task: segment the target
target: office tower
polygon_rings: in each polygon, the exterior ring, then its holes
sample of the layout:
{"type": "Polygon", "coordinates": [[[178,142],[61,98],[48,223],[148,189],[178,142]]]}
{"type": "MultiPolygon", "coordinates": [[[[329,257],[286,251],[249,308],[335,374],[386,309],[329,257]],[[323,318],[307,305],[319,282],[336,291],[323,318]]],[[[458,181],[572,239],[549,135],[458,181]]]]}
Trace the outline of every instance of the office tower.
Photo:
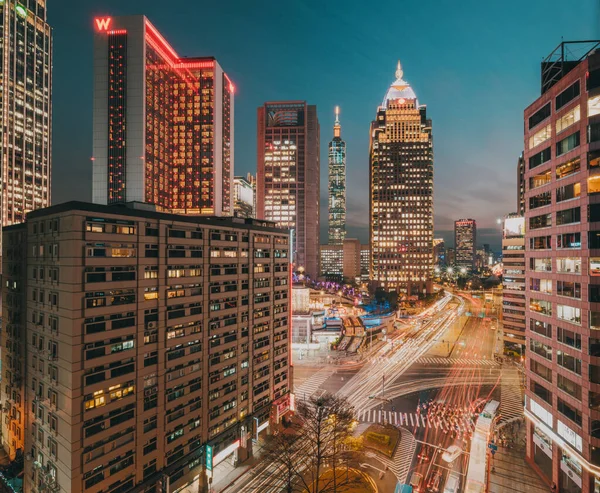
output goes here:
{"type": "Polygon", "coordinates": [[[387,91],[382,103],[378,108],[376,119],[371,123],[370,146],[370,246],[372,259],[371,280],[379,287],[408,295],[415,295],[432,291],[431,279],[433,272],[433,155],[431,121],[427,118],[425,105],[420,105],[411,86],[404,80],[401,65],[398,61],[395,80],[387,91]]]}
{"type": "MultiPolygon", "coordinates": [[[[364,259],[363,246],[357,238],[345,238],[342,244],[332,245],[320,245],[320,260],[321,264],[320,271],[322,277],[329,281],[343,282],[361,282],[362,270],[363,265],[366,261],[364,259]]],[[[365,267],[368,269],[368,262],[365,267]]]]}
{"type": "Polygon", "coordinates": [[[93,128],[93,202],[101,204],[121,203],[135,201],[153,204],[162,211],[183,214],[233,216],[234,138],[234,86],[213,57],[194,58],[180,57],[152,24],[143,16],[95,18],[93,128]]]}
{"type": "Polygon", "coordinates": [[[332,245],[326,244],[328,245],[320,245],[320,276],[324,278],[325,280],[333,282],[343,282],[343,254],[344,248],[342,244],[332,245]]]}
{"type": "Polygon", "coordinates": [[[445,264],[445,243],[443,238],[433,238],[434,265],[439,266],[445,264]]]}
{"type": "Polygon", "coordinates": [[[234,215],[238,217],[249,218],[255,218],[256,216],[255,212],[256,182],[254,176],[249,173],[248,172],[247,177],[236,176],[234,179],[234,215]]]}
{"type": "Polygon", "coordinates": [[[14,338],[20,338],[23,350],[8,349],[8,358],[21,362],[23,373],[4,368],[9,388],[2,387],[2,402],[7,404],[7,416],[13,416],[14,399],[7,399],[6,391],[20,395],[19,411],[25,423],[25,491],[113,491],[115,483],[120,491],[152,491],[159,480],[173,492],[189,484],[198,475],[205,480],[204,464],[211,464],[215,481],[219,481],[217,464],[232,454],[240,462],[249,455],[253,436],[275,421],[290,407],[289,326],[289,234],[262,220],[175,215],[149,210],[148,205],[105,205],[71,202],[29,213],[26,223],[5,228],[4,262],[10,275],[10,285],[3,284],[3,297],[18,298],[20,308],[5,316],[14,338]]]}
{"type": "Polygon", "coordinates": [[[319,273],[320,161],[320,132],[316,106],[307,104],[303,101],[266,102],[258,111],[257,214],[258,218],[274,221],[281,227],[293,230],[294,267],[303,269],[308,276],[316,278],[319,273]]]}
{"type": "Polygon", "coordinates": [[[525,294],[525,218],[517,213],[512,213],[505,217],[503,223],[502,253],[503,257],[503,270],[502,275],[503,289],[502,293],[503,303],[502,320],[504,347],[523,355],[525,352],[525,307],[526,303],[525,294]]]}
{"type": "MultiPolygon", "coordinates": [[[[0,3],[0,45],[5,48],[0,50],[0,168],[0,224],[4,226],[24,221],[27,213],[33,210],[48,206],[51,200],[52,84],[52,30],[47,21],[46,1],[42,0],[17,1],[5,0],[0,3]]],[[[7,393],[3,396],[2,405],[9,404],[15,408],[14,414],[4,414],[1,425],[2,445],[12,460],[23,451],[24,423],[22,402],[20,393],[7,393]]],[[[10,369],[14,376],[12,380],[2,377],[2,388],[12,387],[21,375],[20,362],[4,357],[7,345],[15,345],[15,351],[20,352],[24,351],[17,333],[13,335],[11,324],[5,317],[1,340],[3,370],[10,369]]],[[[9,305],[11,318],[15,307],[13,297],[2,300],[9,305]]],[[[22,286],[14,286],[15,291],[20,291],[22,286]]]]}
{"type": "Polygon", "coordinates": [[[473,219],[462,219],[455,221],[454,227],[455,243],[455,265],[459,268],[465,268],[470,271],[475,269],[476,251],[476,221],[473,219]]]}
{"type": "Polygon", "coordinates": [[[525,181],[525,162],[524,157],[522,152],[519,157],[517,165],[517,198],[518,214],[524,217],[525,211],[525,192],[526,188],[525,181]]]}
{"type": "Polygon", "coordinates": [[[600,487],[600,309],[600,211],[600,67],[600,41],[588,42],[562,42],[541,64],[541,95],[524,110],[525,180],[527,187],[525,194],[526,294],[526,337],[528,341],[526,376],[527,458],[550,483],[556,483],[559,491],[596,492],[600,487]]]}
{"type": "Polygon", "coordinates": [[[329,167],[328,208],[329,216],[328,243],[331,245],[337,245],[342,244],[346,236],[346,143],[341,137],[341,125],[339,121],[339,107],[336,106],[335,111],[334,136],[333,140],[329,143],[328,163],[329,167]]]}
{"type": "Polygon", "coordinates": [[[361,265],[361,282],[365,283],[369,282],[370,278],[371,258],[370,244],[362,244],[361,247],[360,259],[361,265]]]}

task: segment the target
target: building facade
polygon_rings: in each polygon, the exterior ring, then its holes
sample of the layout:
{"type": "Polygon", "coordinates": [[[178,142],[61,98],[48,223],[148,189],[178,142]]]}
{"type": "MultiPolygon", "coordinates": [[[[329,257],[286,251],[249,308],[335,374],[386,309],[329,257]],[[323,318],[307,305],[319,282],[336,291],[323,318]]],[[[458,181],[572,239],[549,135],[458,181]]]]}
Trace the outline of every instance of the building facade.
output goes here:
{"type": "Polygon", "coordinates": [[[476,221],[473,219],[460,219],[454,222],[455,252],[455,265],[459,268],[465,268],[469,270],[474,270],[476,267],[476,221]]]}
{"type": "Polygon", "coordinates": [[[2,92],[0,99],[1,124],[0,129],[1,199],[2,226],[23,222],[27,212],[50,205],[51,199],[51,136],[52,107],[51,103],[52,89],[52,29],[46,21],[47,15],[46,2],[42,0],[17,1],[7,0],[0,4],[0,45],[5,48],[0,50],[0,74],[2,82],[2,92]]]}
{"type": "Polygon", "coordinates": [[[101,204],[125,203],[133,201],[149,203],[164,211],[183,214],[229,216],[233,215],[234,143],[234,85],[213,57],[197,58],[180,57],[155,27],[143,16],[96,18],[94,47],[93,154],[93,202],[101,204]]]}
{"type": "Polygon", "coordinates": [[[387,290],[395,290],[404,295],[421,294],[432,290],[433,256],[433,152],[431,120],[427,118],[425,105],[420,105],[412,88],[403,78],[403,72],[399,61],[395,81],[389,88],[371,126],[370,139],[370,223],[371,279],[376,287],[382,287],[387,290]]]}
{"type": "Polygon", "coordinates": [[[524,218],[516,212],[505,217],[503,223],[502,253],[503,257],[503,269],[502,276],[503,286],[502,297],[503,303],[502,318],[504,347],[517,352],[521,355],[525,354],[525,309],[526,305],[525,292],[525,272],[526,268],[525,257],[525,237],[524,218]]]}
{"type": "Polygon", "coordinates": [[[328,243],[331,245],[338,245],[343,243],[346,236],[346,143],[341,137],[341,125],[339,121],[339,107],[336,106],[335,112],[334,135],[333,140],[329,142],[328,163],[328,221],[328,243]]]}
{"type": "Polygon", "coordinates": [[[168,482],[172,491],[205,476],[204,465],[210,460],[215,478],[218,474],[218,463],[233,453],[239,461],[251,454],[252,437],[289,408],[291,380],[289,354],[289,234],[265,221],[184,216],[127,207],[72,202],[29,213],[26,223],[5,228],[4,262],[10,281],[3,288],[3,297],[12,301],[3,308],[9,342],[7,359],[19,365],[7,365],[1,392],[7,415],[24,420],[25,488],[27,492],[113,491],[111,485],[119,484],[119,491],[155,491],[157,481],[168,482]]]}
{"type": "Polygon", "coordinates": [[[236,217],[249,218],[255,218],[256,214],[255,210],[256,206],[256,180],[252,174],[248,173],[247,177],[237,176],[234,179],[234,214],[236,217]]]}
{"type": "Polygon", "coordinates": [[[370,279],[371,257],[370,244],[362,244],[361,247],[360,257],[361,271],[361,283],[368,283],[370,279]]]}
{"type": "Polygon", "coordinates": [[[563,42],[542,63],[542,94],[524,111],[525,200],[526,289],[526,336],[528,347],[525,415],[527,419],[527,458],[539,473],[558,486],[558,491],[591,493],[600,489],[600,324],[600,70],[600,42],[563,42]]]}
{"type": "Polygon", "coordinates": [[[311,278],[315,278],[319,275],[320,215],[320,132],[316,106],[300,101],[268,102],[258,109],[257,178],[257,217],[275,222],[279,226],[293,231],[293,257],[295,268],[302,267],[311,278]]]}
{"type": "Polygon", "coordinates": [[[320,245],[320,275],[328,281],[343,282],[366,282],[363,278],[366,273],[368,281],[369,254],[368,245],[362,245],[358,239],[354,238],[345,238],[342,245],[320,245]]]}
{"type": "Polygon", "coordinates": [[[517,200],[518,214],[524,217],[525,211],[525,192],[526,188],[525,179],[525,162],[523,153],[521,153],[518,160],[517,167],[517,200]]]}

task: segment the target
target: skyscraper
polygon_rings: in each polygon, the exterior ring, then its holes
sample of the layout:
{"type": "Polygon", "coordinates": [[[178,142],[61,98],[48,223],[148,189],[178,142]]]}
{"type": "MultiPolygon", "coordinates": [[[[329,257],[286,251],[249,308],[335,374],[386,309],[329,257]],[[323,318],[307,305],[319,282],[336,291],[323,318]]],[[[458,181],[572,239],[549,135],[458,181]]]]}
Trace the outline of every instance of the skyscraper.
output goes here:
{"type": "Polygon", "coordinates": [[[377,286],[389,290],[397,290],[400,294],[414,295],[432,290],[431,279],[433,272],[433,152],[431,122],[427,117],[425,105],[420,105],[411,86],[404,80],[401,66],[399,61],[395,80],[387,91],[382,103],[378,108],[376,120],[371,123],[370,160],[370,221],[371,279],[377,286]]]}
{"type": "Polygon", "coordinates": [[[234,215],[238,217],[249,218],[255,218],[256,216],[255,208],[256,200],[256,178],[248,172],[247,177],[237,176],[234,179],[234,215]]]}
{"type": "Polygon", "coordinates": [[[562,42],[541,64],[542,94],[524,110],[525,189],[526,335],[528,346],[526,372],[527,378],[525,412],[527,420],[527,458],[548,481],[558,484],[558,491],[592,493],[600,490],[600,178],[600,42],[562,42]]]}
{"type": "Polygon", "coordinates": [[[455,245],[455,265],[459,268],[465,268],[469,270],[475,270],[476,252],[476,221],[473,219],[459,219],[454,223],[455,245]]]}
{"type": "Polygon", "coordinates": [[[319,223],[320,159],[319,155],[320,143],[320,132],[316,106],[307,104],[303,101],[266,102],[257,112],[258,139],[257,186],[257,212],[258,218],[274,221],[281,227],[294,230],[293,238],[294,262],[296,268],[302,267],[310,277],[315,278],[319,275],[319,223]]]}
{"type": "Polygon", "coordinates": [[[329,214],[328,235],[328,243],[331,245],[337,245],[342,244],[346,236],[346,143],[341,137],[341,126],[339,120],[339,107],[336,106],[335,111],[334,136],[333,140],[329,142],[329,167],[328,210],[329,214]]]}
{"type": "MultiPolygon", "coordinates": [[[[0,210],[0,227],[22,222],[31,210],[49,206],[51,198],[52,46],[52,30],[47,21],[46,0],[35,0],[23,1],[5,0],[0,2],[0,210]]],[[[25,354],[25,348],[21,336],[12,324],[21,316],[17,312],[21,304],[16,298],[24,289],[22,285],[11,285],[11,296],[4,297],[5,311],[2,327],[2,406],[11,405],[14,411],[2,414],[1,431],[3,447],[12,460],[24,449],[24,406],[21,392],[6,392],[8,388],[23,382],[22,361],[5,357],[9,347],[18,354],[25,354]]],[[[26,253],[15,254],[14,263],[21,269],[21,260],[26,253]]]]}
{"type": "Polygon", "coordinates": [[[8,225],[24,221],[26,213],[50,204],[51,190],[51,154],[52,35],[52,31],[47,21],[46,0],[17,1],[5,0],[0,3],[0,54],[0,109],[1,115],[0,136],[1,224],[8,225]]]}
{"type": "Polygon", "coordinates": [[[518,158],[517,169],[517,196],[518,214],[524,217],[525,209],[525,192],[526,188],[525,181],[525,162],[524,157],[522,152],[518,158]]]}
{"type": "Polygon", "coordinates": [[[224,216],[233,215],[234,131],[234,86],[213,57],[181,58],[158,31],[144,16],[96,18],[95,23],[96,33],[94,47],[93,202],[103,204],[136,201],[154,204],[161,210],[175,213],[224,216]]]}

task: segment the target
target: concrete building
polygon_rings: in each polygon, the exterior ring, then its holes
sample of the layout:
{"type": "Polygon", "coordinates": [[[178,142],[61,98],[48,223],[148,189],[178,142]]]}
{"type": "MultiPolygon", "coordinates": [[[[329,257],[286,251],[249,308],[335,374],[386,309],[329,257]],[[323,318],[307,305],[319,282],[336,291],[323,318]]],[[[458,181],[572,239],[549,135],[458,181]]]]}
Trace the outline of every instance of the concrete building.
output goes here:
{"type": "Polygon", "coordinates": [[[234,460],[243,460],[251,453],[252,437],[291,407],[289,352],[289,235],[268,222],[248,219],[186,216],[153,212],[146,204],[106,205],[71,202],[29,213],[26,223],[5,228],[4,261],[7,282],[3,286],[5,333],[2,343],[7,352],[1,396],[8,419],[2,423],[3,446],[14,449],[12,424],[19,419],[24,422],[25,492],[116,491],[154,491],[158,480],[174,491],[198,477],[206,479],[204,467],[209,462],[217,479],[219,462],[232,455],[234,460]]]}
{"type": "Polygon", "coordinates": [[[153,204],[161,210],[179,214],[233,216],[234,141],[234,86],[213,57],[191,58],[179,56],[156,28],[142,15],[133,16],[96,18],[94,46],[93,155],[93,203],[108,204],[136,201],[153,204]]]}
{"type": "Polygon", "coordinates": [[[236,217],[249,218],[256,218],[256,182],[255,177],[248,172],[247,177],[236,176],[234,179],[234,214],[236,217]]]}
{"type": "Polygon", "coordinates": [[[371,279],[374,286],[396,291],[401,295],[416,295],[432,291],[433,255],[433,148],[431,120],[427,118],[426,106],[420,105],[412,88],[403,78],[403,71],[399,61],[395,79],[387,91],[381,104],[378,108],[376,118],[371,124],[370,141],[370,223],[371,279]]]}
{"type": "Polygon", "coordinates": [[[476,269],[476,221],[473,219],[460,219],[454,222],[455,252],[455,264],[457,268],[465,268],[471,271],[476,269]]]}
{"type": "Polygon", "coordinates": [[[342,245],[320,245],[321,269],[321,276],[330,281],[343,282],[363,282],[364,268],[368,268],[368,245],[361,245],[359,240],[355,238],[345,238],[342,245]]]}
{"type": "Polygon", "coordinates": [[[600,306],[600,76],[600,41],[587,42],[562,42],[541,64],[541,94],[524,112],[525,175],[526,273],[526,335],[528,347],[525,415],[527,419],[527,458],[550,483],[556,483],[558,491],[592,493],[600,490],[600,306]]]}
{"type": "Polygon", "coordinates": [[[360,259],[361,269],[361,283],[368,283],[370,279],[371,258],[371,254],[370,245],[366,244],[361,245],[360,259]]]}
{"type": "Polygon", "coordinates": [[[328,281],[337,282],[342,282],[343,278],[343,269],[344,247],[343,245],[320,245],[320,276],[324,278],[328,281]]]}
{"type": "Polygon", "coordinates": [[[503,257],[503,288],[502,295],[503,305],[502,318],[504,347],[515,351],[521,354],[525,354],[525,309],[526,305],[525,292],[525,272],[526,268],[525,257],[525,237],[524,218],[516,212],[505,217],[503,223],[502,253],[503,257]]]}
{"type": "Polygon", "coordinates": [[[320,131],[316,106],[310,105],[303,101],[268,102],[258,109],[257,178],[257,214],[258,218],[276,222],[280,227],[294,230],[293,260],[295,268],[302,267],[305,273],[313,279],[319,275],[320,215],[320,131]]]}
{"type": "Polygon", "coordinates": [[[341,245],[346,237],[346,143],[341,137],[341,125],[339,121],[339,107],[336,106],[335,111],[334,138],[329,142],[328,163],[328,243],[331,245],[341,245]]]}
{"type": "Polygon", "coordinates": [[[27,212],[50,205],[51,199],[52,89],[52,30],[47,21],[46,1],[40,0],[21,1],[7,0],[0,3],[0,33],[4,49],[0,50],[0,78],[4,97],[0,97],[0,164],[2,171],[0,175],[0,225],[8,225],[23,222],[27,212]]]}
{"type": "Polygon", "coordinates": [[[446,263],[446,256],[445,243],[443,238],[434,238],[433,242],[434,262],[434,266],[444,266],[446,263]]]}

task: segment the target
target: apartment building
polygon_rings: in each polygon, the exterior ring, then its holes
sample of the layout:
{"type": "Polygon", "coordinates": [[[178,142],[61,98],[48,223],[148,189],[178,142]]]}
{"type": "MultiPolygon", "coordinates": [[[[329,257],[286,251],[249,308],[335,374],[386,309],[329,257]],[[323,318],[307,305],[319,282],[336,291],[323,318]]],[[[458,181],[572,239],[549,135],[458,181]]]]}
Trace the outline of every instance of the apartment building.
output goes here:
{"type": "Polygon", "coordinates": [[[147,204],[109,205],[70,202],[29,213],[26,223],[5,228],[4,261],[7,277],[3,289],[5,330],[1,339],[6,351],[1,395],[8,421],[3,424],[3,438],[24,449],[25,457],[25,492],[154,492],[157,484],[171,492],[209,474],[218,474],[218,463],[229,456],[242,461],[252,453],[252,438],[290,408],[290,363],[288,354],[289,278],[289,234],[264,220],[174,215],[154,211],[147,204]],[[16,419],[24,423],[24,436],[14,437],[7,431],[16,419]]]}

